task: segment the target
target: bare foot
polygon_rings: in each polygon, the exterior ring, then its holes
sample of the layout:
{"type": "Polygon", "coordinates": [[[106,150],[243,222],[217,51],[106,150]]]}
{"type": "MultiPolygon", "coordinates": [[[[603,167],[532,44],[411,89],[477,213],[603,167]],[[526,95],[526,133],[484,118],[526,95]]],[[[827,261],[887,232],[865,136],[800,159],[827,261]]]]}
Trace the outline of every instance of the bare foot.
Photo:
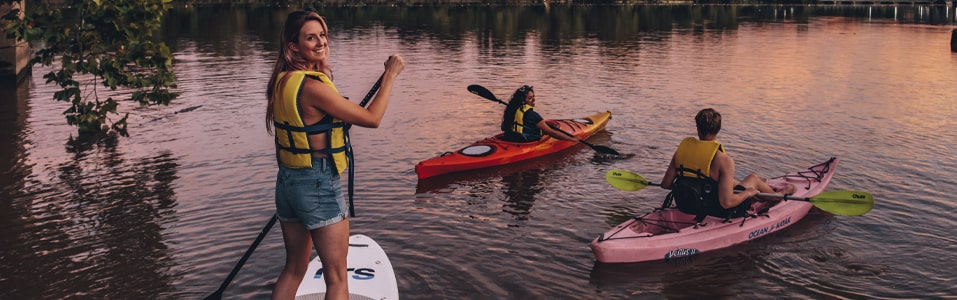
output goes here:
{"type": "Polygon", "coordinates": [[[780,192],[786,195],[791,195],[795,193],[796,191],[796,187],[795,185],[791,183],[787,183],[786,185],[780,192]]]}

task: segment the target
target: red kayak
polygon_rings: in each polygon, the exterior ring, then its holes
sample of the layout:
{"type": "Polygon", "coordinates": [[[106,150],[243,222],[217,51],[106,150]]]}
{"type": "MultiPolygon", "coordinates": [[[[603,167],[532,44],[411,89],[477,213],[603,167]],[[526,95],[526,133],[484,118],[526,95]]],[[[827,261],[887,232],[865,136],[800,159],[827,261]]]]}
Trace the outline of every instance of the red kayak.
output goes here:
{"type": "MultiPolygon", "coordinates": [[[[478,141],[457,151],[444,153],[439,156],[422,161],[414,167],[419,179],[423,179],[443,174],[465,171],[503,165],[555,153],[577,145],[576,142],[556,139],[547,136],[532,142],[513,142],[502,140],[503,133],[498,135],[478,141]]],[[[611,112],[608,111],[577,119],[548,120],[562,130],[584,140],[605,127],[611,116],[611,112]]]]}

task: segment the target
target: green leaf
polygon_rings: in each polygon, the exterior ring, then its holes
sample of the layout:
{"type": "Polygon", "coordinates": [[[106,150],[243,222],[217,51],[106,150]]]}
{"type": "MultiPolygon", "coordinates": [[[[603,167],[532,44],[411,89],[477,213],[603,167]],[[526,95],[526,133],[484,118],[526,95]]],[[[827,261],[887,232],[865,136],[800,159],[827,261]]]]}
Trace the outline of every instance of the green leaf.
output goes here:
{"type": "Polygon", "coordinates": [[[110,124],[106,124],[116,112],[122,99],[109,98],[101,102],[96,90],[102,88],[121,91],[131,100],[142,105],[153,104],[166,105],[179,95],[166,89],[175,87],[176,78],[171,71],[173,56],[165,44],[151,42],[152,34],[160,27],[163,14],[172,5],[170,0],[129,0],[109,1],[96,0],[92,1],[68,1],[72,11],[67,17],[59,7],[49,7],[46,1],[34,2],[21,20],[18,16],[5,26],[7,35],[23,39],[36,47],[29,63],[50,66],[56,62],[59,69],[43,75],[47,83],[57,84],[62,90],[54,92],[53,99],[60,101],[69,101],[73,105],[63,113],[68,124],[77,126],[78,132],[114,131],[126,136],[127,116],[118,119],[110,124]],[[84,77],[82,85],[74,79],[74,75],[84,77]],[[87,76],[92,76],[94,81],[87,81],[87,76]]]}

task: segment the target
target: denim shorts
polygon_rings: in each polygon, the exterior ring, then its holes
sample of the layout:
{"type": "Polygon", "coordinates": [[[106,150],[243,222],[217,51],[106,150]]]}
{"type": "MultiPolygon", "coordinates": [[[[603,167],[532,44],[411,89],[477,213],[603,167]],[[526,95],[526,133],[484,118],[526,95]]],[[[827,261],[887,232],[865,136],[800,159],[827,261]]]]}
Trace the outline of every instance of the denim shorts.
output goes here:
{"type": "Polygon", "coordinates": [[[339,176],[332,162],[331,158],[313,157],[312,162],[313,167],[297,169],[285,167],[280,162],[276,183],[275,198],[278,220],[285,222],[294,222],[303,223],[306,228],[310,230],[334,224],[345,219],[348,206],[343,195],[339,176]]]}

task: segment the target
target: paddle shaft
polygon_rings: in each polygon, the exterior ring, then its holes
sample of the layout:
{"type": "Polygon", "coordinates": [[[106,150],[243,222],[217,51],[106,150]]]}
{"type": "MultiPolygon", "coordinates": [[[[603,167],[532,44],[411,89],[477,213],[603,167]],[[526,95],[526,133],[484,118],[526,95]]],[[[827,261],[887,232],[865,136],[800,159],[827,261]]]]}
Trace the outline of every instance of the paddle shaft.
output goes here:
{"type": "Polygon", "coordinates": [[[241,268],[261,242],[276,222],[278,218],[274,213],[270,219],[249,248],[221,285],[214,293],[204,298],[207,300],[218,299],[222,299],[222,294],[231,282],[231,281],[238,273],[241,268]]]}
{"type": "Polygon", "coordinates": [[[813,202],[813,197],[801,197],[789,195],[784,195],[768,193],[760,193],[755,196],[764,197],[773,197],[782,198],[788,200],[793,200],[802,201],[813,202]]]}
{"type": "MultiPolygon", "coordinates": [[[[785,195],[769,193],[758,193],[758,194],[754,196],[763,197],[770,197],[783,198],[789,200],[808,201],[808,202],[812,201],[812,199],[807,197],[801,197],[789,195],[785,195]]],[[[648,182],[647,185],[657,186],[661,186],[662,185],[658,183],[648,182]]],[[[740,190],[736,190],[733,192],[738,193],[743,192],[740,190]]]]}
{"type": "MultiPolygon", "coordinates": [[[[790,200],[809,201],[811,201],[811,198],[794,196],[790,195],[785,195],[769,193],[759,193],[755,196],[762,197],[773,197],[782,198],[790,200]]],[[[661,184],[657,183],[648,182],[647,185],[657,186],[661,186],[661,184]]],[[[739,193],[743,191],[740,190],[734,190],[735,193],[739,193]]]]}
{"type": "Polygon", "coordinates": [[[374,84],[370,90],[359,104],[360,106],[365,107],[374,95],[379,89],[383,80],[384,74],[386,73],[383,73],[377,80],[374,84]]]}
{"type": "MultiPolygon", "coordinates": [[[[563,130],[557,126],[553,126],[552,124],[548,124],[549,127],[566,135],[598,152],[607,154],[620,155],[617,151],[608,147],[594,145],[583,140],[574,135],[563,130]]],[[[479,85],[470,85],[467,89],[474,94],[478,95],[481,97],[507,106],[507,103],[497,98],[491,91],[484,87],[479,85]]]]}
{"type": "MultiPolygon", "coordinates": [[[[783,198],[785,200],[805,201],[809,202],[818,208],[827,212],[838,215],[851,216],[859,216],[865,214],[873,208],[874,204],[874,197],[869,193],[861,191],[845,190],[838,190],[819,193],[811,197],[801,197],[789,195],[784,195],[772,193],[760,193],[754,196],[763,197],[783,198]]],[[[606,181],[615,188],[625,191],[635,191],[643,189],[650,185],[660,186],[660,184],[650,182],[640,175],[629,171],[617,169],[613,169],[606,173],[606,181]]],[[[741,192],[736,189],[735,193],[741,192]]]]}
{"type": "MultiPolygon", "coordinates": [[[[370,90],[359,104],[361,107],[365,107],[371,100],[373,96],[374,96],[381,86],[382,81],[385,74],[384,72],[377,80],[374,84],[370,90]]],[[[350,123],[346,125],[347,128],[351,128],[352,124],[350,123]]]]}
{"type": "Polygon", "coordinates": [[[549,127],[570,137],[573,138],[579,142],[588,146],[594,149],[596,148],[596,146],[585,141],[570,133],[563,130],[558,126],[550,124],[548,124],[549,127]]]}
{"type": "MultiPolygon", "coordinates": [[[[503,105],[507,105],[509,104],[499,99],[488,89],[478,85],[470,85],[468,90],[486,99],[494,101],[503,105]]],[[[548,124],[549,127],[579,141],[580,142],[593,148],[595,148],[595,146],[586,142],[554,125],[548,124]]]]}

